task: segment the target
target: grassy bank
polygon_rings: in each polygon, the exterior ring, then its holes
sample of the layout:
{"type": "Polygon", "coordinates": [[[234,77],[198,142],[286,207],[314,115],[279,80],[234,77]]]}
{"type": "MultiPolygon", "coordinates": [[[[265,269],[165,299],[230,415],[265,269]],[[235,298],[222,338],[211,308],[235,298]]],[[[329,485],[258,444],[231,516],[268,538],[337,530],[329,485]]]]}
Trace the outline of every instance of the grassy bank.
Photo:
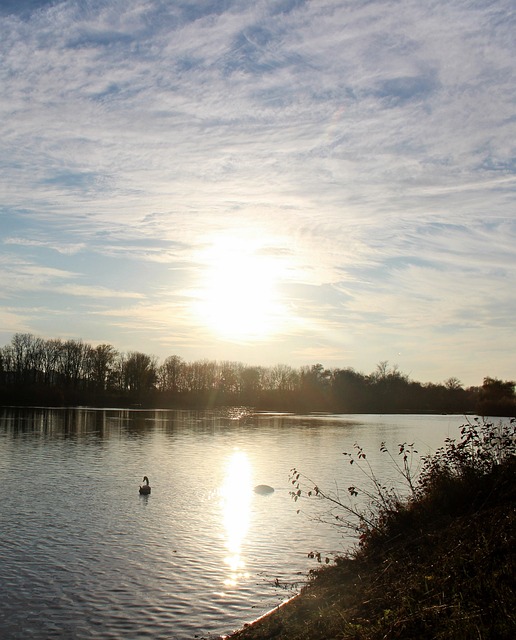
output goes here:
{"type": "Polygon", "coordinates": [[[516,572],[515,549],[516,512],[516,465],[515,422],[504,425],[482,424],[465,425],[460,442],[450,441],[424,464],[421,475],[408,498],[401,500],[391,493],[387,501],[378,500],[366,523],[361,523],[361,542],[354,552],[313,573],[300,595],[270,615],[232,635],[230,640],[329,640],[346,638],[360,640],[400,639],[511,640],[516,637],[516,603],[514,592],[516,572]]]}

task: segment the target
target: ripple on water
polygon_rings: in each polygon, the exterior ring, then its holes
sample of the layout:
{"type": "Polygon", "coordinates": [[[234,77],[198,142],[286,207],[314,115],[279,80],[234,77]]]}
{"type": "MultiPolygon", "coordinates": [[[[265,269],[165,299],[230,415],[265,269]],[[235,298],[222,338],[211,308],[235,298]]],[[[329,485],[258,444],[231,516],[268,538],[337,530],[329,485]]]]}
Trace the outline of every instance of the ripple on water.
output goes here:
{"type": "Polygon", "coordinates": [[[294,466],[317,475],[316,480],[331,486],[342,469],[342,455],[356,440],[372,449],[391,436],[397,442],[417,440],[417,429],[423,429],[427,440],[431,433],[438,447],[450,433],[449,421],[426,418],[411,432],[405,416],[383,425],[377,442],[370,440],[376,431],[371,416],[361,432],[359,423],[333,417],[331,422],[296,421],[297,417],[256,417],[250,427],[212,413],[99,411],[76,410],[78,430],[67,412],[67,430],[63,429],[63,412],[34,410],[25,412],[22,422],[0,411],[0,484],[12,483],[18,490],[2,495],[2,527],[0,531],[0,575],[1,581],[0,638],[7,640],[90,639],[144,639],[191,640],[196,635],[225,634],[280,602],[285,594],[271,588],[275,578],[293,582],[311,566],[305,555],[311,550],[336,549],[343,543],[338,532],[333,535],[298,516],[288,494],[288,470],[294,466]],[[248,464],[248,493],[242,475],[232,478],[234,492],[230,518],[224,508],[222,488],[228,490],[226,471],[230,460],[248,464]],[[263,480],[277,489],[270,497],[256,496],[251,489],[263,480]],[[148,474],[153,487],[152,495],[143,500],[137,490],[144,474],[148,474]],[[440,424],[442,438],[435,437],[440,424]],[[246,527],[240,527],[245,514],[246,527]]]}

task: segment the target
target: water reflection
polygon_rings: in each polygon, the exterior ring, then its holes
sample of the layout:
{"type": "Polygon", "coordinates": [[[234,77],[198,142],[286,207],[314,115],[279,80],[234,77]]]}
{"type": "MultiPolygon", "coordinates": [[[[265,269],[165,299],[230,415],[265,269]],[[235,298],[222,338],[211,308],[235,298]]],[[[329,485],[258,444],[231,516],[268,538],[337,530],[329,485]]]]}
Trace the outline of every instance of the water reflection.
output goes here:
{"type": "Polygon", "coordinates": [[[220,636],[279,604],[285,595],[271,586],[277,577],[283,583],[294,583],[314,565],[306,556],[313,548],[327,555],[344,546],[341,530],[302,517],[288,494],[288,470],[294,465],[325,487],[346,487],[356,481],[342,455],[359,441],[379,478],[388,480],[391,466],[378,448],[383,441],[395,452],[397,443],[414,441],[425,454],[443,444],[445,437],[457,437],[464,416],[331,416],[327,417],[255,415],[241,418],[241,411],[207,412],[101,409],[30,409],[0,408],[0,485],[16,488],[2,493],[0,522],[0,565],[2,605],[0,616],[0,638],[42,640],[64,638],[105,640],[212,637],[220,636]],[[252,487],[259,482],[268,482],[277,489],[271,500],[255,494],[252,487]],[[138,486],[144,473],[149,473],[153,491],[149,500],[138,494],[138,486]]]}
{"type": "Polygon", "coordinates": [[[250,524],[252,489],[252,466],[246,453],[236,449],[228,461],[224,482],[221,488],[221,494],[226,540],[225,544],[228,554],[224,560],[229,569],[229,575],[223,583],[227,586],[232,587],[237,585],[240,578],[246,576],[245,567],[245,561],[242,554],[242,547],[250,524]]]}

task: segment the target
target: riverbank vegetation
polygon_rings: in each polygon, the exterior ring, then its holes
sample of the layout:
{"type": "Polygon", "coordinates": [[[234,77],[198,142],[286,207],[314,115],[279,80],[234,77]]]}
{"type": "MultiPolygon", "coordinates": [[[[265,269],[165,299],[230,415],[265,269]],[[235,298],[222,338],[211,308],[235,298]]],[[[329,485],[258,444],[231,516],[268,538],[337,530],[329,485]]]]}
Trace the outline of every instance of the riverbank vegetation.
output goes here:
{"type": "Polygon", "coordinates": [[[307,412],[312,411],[326,411],[340,413],[475,413],[479,415],[516,416],[515,382],[485,377],[481,386],[465,388],[457,378],[452,377],[441,383],[417,382],[386,361],[380,362],[373,373],[365,374],[348,367],[329,369],[318,363],[297,368],[281,364],[268,367],[248,366],[239,362],[203,360],[188,362],[173,354],[160,363],[156,357],[135,351],[122,354],[109,344],[90,345],[79,340],[43,339],[27,333],[14,335],[10,343],[0,348],[0,405],[17,405],[70,406],[74,405],[204,409],[225,406],[251,406],[258,410],[307,412]]]}
{"type": "MultiPolygon", "coordinates": [[[[373,483],[372,501],[363,513],[343,502],[335,513],[357,530],[359,542],[355,550],[313,573],[301,594],[271,614],[231,636],[231,640],[378,640],[386,638],[404,640],[424,639],[441,640],[512,640],[516,635],[516,614],[514,584],[516,572],[515,540],[516,520],[516,453],[515,420],[505,423],[467,423],[458,442],[450,440],[434,455],[424,460],[417,483],[406,463],[411,450],[402,444],[400,471],[409,473],[408,496],[402,499],[398,492],[373,483]]],[[[293,497],[329,502],[333,511],[337,506],[331,496],[316,487],[304,487],[300,474],[294,473],[293,497]]],[[[357,449],[350,459],[359,464],[365,460],[363,451],[357,449]]],[[[359,489],[350,486],[348,493],[351,498],[359,489]]]]}

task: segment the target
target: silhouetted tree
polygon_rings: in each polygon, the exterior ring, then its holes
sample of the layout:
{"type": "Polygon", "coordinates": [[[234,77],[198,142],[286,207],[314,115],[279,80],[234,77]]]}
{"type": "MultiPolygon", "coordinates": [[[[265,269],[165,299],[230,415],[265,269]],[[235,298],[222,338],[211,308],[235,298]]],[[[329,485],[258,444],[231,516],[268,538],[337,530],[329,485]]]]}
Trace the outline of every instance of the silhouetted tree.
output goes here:
{"type": "Polygon", "coordinates": [[[91,387],[98,391],[106,391],[110,379],[112,368],[116,358],[117,352],[110,344],[101,344],[94,347],[90,347],[86,349],[85,358],[85,371],[91,387]]]}
{"type": "Polygon", "coordinates": [[[516,402],[513,382],[486,377],[482,387],[463,388],[460,380],[452,377],[440,384],[415,382],[386,361],[381,361],[370,375],[365,375],[350,368],[328,370],[320,363],[296,369],[283,363],[269,367],[250,367],[238,362],[200,360],[188,363],[177,356],[169,356],[159,367],[156,357],[139,352],[120,353],[108,343],[93,347],[78,340],[42,339],[27,333],[13,334],[10,344],[0,347],[0,401],[7,404],[21,403],[64,404],[99,402],[117,402],[128,405],[136,403],[154,403],[171,408],[178,406],[204,408],[230,404],[244,404],[267,410],[362,412],[468,412],[475,410],[486,415],[514,415],[516,402]]]}
{"type": "Polygon", "coordinates": [[[265,369],[261,367],[244,367],[241,372],[241,403],[245,405],[259,405],[261,401],[261,393],[263,388],[262,381],[265,369]]]}
{"type": "Polygon", "coordinates": [[[331,397],[331,386],[332,372],[324,368],[322,364],[318,363],[314,365],[301,368],[299,377],[300,395],[298,400],[300,408],[306,410],[310,407],[314,410],[327,410],[331,397]]]}
{"type": "Polygon", "coordinates": [[[79,387],[80,382],[85,380],[85,372],[84,367],[87,348],[85,344],[80,340],[69,339],[62,343],[60,350],[60,356],[57,363],[57,369],[62,383],[73,388],[79,387]]]}
{"type": "Polygon", "coordinates": [[[123,364],[123,378],[124,386],[133,400],[139,402],[147,399],[150,392],[152,391],[157,380],[157,358],[140,352],[129,352],[123,364]]]}
{"type": "Polygon", "coordinates": [[[484,416],[516,416],[516,410],[515,381],[504,381],[495,378],[485,377],[480,392],[477,413],[484,416]]]}
{"type": "Polygon", "coordinates": [[[388,361],[382,361],[377,366],[376,370],[369,377],[371,388],[372,411],[377,412],[408,412],[410,403],[408,399],[410,390],[410,383],[407,375],[400,372],[398,366],[389,367],[388,361]]]}
{"type": "Polygon", "coordinates": [[[11,340],[11,353],[14,379],[20,384],[36,383],[38,378],[38,374],[41,370],[41,366],[43,350],[43,340],[28,333],[16,333],[11,340]]]}
{"type": "Polygon", "coordinates": [[[364,374],[359,373],[350,367],[345,369],[337,369],[333,372],[332,379],[333,410],[345,413],[358,413],[367,411],[368,393],[368,389],[369,385],[368,380],[364,374]]]}
{"type": "Polygon", "coordinates": [[[185,385],[183,371],[185,362],[178,355],[173,355],[166,358],[162,364],[158,369],[157,373],[158,377],[158,387],[160,391],[175,394],[185,390],[185,385]]]}
{"type": "Polygon", "coordinates": [[[50,386],[55,384],[57,380],[57,373],[59,360],[60,360],[63,348],[63,342],[59,339],[51,339],[45,341],[42,362],[42,371],[43,385],[50,386]]]}

